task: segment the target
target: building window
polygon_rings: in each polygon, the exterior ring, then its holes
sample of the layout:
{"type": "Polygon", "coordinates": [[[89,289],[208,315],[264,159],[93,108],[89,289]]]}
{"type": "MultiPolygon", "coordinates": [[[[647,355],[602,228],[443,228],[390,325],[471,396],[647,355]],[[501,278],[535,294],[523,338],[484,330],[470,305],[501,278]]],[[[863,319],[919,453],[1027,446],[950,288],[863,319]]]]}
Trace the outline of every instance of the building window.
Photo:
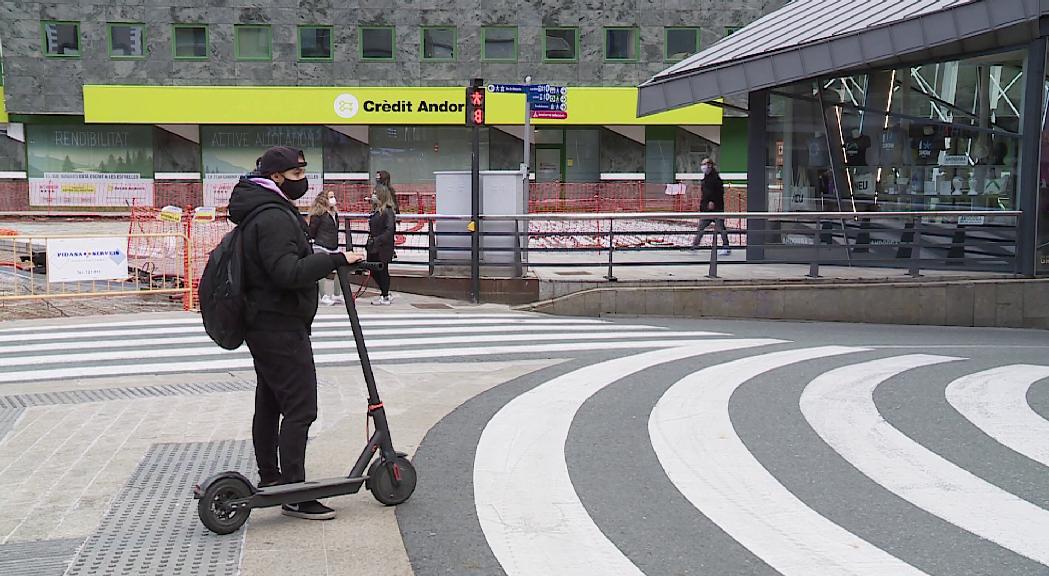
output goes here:
{"type": "Polygon", "coordinates": [[[42,23],[44,51],[47,56],[54,57],[80,57],[79,32],[79,22],[61,22],[53,21],[42,23]]]}
{"type": "Polygon", "coordinates": [[[700,28],[688,27],[690,28],[667,28],[665,31],[665,57],[666,61],[678,61],[698,52],[700,41],[700,28]]]}
{"type": "Polygon", "coordinates": [[[304,60],[331,61],[333,57],[332,27],[328,26],[301,26],[298,30],[299,52],[299,59],[304,60]]]}
{"type": "Polygon", "coordinates": [[[605,59],[609,61],[634,62],[638,60],[639,48],[640,50],[638,29],[634,28],[605,28],[605,59]]]}
{"type": "Polygon", "coordinates": [[[518,31],[516,27],[483,27],[482,32],[482,59],[486,61],[495,61],[516,62],[518,58],[518,31]]]}
{"type": "Polygon", "coordinates": [[[579,40],[578,29],[574,28],[545,28],[543,36],[543,52],[545,61],[558,62],[575,62],[578,57],[579,40]]]}
{"type": "Polygon", "coordinates": [[[455,27],[428,27],[422,29],[422,60],[440,60],[447,61],[455,59],[456,31],[455,27]]]}
{"type": "Polygon", "coordinates": [[[202,60],[208,58],[208,38],[207,27],[203,25],[175,25],[173,29],[173,55],[176,60],[202,60]]]}
{"type": "Polygon", "coordinates": [[[118,59],[129,58],[127,59],[143,58],[145,54],[144,40],[145,28],[143,24],[119,23],[110,23],[108,27],[109,31],[109,53],[111,58],[118,59]]]}
{"type": "Polygon", "coordinates": [[[394,60],[395,48],[394,27],[359,27],[360,39],[360,51],[362,60],[370,60],[389,61],[394,60]]]}
{"type": "Polygon", "coordinates": [[[272,46],[271,29],[269,25],[236,25],[235,30],[235,59],[240,60],[252,60],[265,61],[272,60],[272,46]]]}

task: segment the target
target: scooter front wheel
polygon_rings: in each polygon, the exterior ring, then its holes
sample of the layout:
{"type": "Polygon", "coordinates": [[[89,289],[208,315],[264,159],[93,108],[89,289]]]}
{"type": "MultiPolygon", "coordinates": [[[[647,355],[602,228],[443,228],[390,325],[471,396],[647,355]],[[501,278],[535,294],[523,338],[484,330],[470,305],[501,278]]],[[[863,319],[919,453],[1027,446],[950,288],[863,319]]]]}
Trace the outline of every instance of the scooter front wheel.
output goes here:
{"type": "Polygon", "coordinates": [[[371,466],[368,473],[369,477],[366,485],[378,502],[388,506],[392,506],[400,504],[408,500],[414,491],[417,481],[416,471],[410,460],[403,456],[398,455],[394,459],[387,461],[378,458],[371,466]]]}
{"type": "Polygon", "coordinates": [[[222,478],[209,486],[198,502],[198,516],[205,527],[217,534],[223,535],[235,532],[247,521],[251,511],[251,507],[237,507],[233,505],[233,501],[249,499],[252,494],[251,487],[238,478],[222,478]]]}

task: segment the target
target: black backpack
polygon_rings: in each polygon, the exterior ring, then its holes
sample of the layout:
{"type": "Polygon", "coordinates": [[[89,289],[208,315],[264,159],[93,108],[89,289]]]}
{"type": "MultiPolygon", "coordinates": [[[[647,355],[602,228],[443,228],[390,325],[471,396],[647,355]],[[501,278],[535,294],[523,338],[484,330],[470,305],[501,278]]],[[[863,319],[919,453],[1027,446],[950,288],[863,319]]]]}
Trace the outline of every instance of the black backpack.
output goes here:
{"type": "Polygon", "coordinates": [[[271,208],[280,209],[298,220],[290,211],[274,204],[267,204],[253,209],[232,231],[226,234],[218,245],[210,254],[199,284],[198,299],[205,331],[216,344],[227,350],[237,349],[243,344],[246,331],[246,312],[247,306],[243,275],[243,261],[244,257],[242,231],[250,220],[263,211],[271,208]]]}

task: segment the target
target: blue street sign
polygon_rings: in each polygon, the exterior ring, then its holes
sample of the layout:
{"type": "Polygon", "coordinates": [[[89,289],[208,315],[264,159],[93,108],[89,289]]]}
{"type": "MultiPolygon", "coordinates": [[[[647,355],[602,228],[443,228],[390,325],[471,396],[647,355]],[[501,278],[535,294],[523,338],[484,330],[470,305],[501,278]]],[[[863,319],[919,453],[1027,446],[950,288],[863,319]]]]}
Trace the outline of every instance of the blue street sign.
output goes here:
{"type": "Polygon", "coordinates": [[[526,90],[526,86],[514,84],[489,84],[487,87],[488,92],[495,93],[524,93],[526,90]]]}
{"type": "Polygon", "coordinates": [[[530,104],[530,108],[534,111],[567,111],[567,105],[564,103],[542,102],[530,104]]]}
{"type": "Polygon", "coordinates": [[[527,96],[528,101],[530,104],[543,103],[553,103],[564,102],[567,100],[567,96],[554,93],[533,93],[529,92],[527,96]]]}

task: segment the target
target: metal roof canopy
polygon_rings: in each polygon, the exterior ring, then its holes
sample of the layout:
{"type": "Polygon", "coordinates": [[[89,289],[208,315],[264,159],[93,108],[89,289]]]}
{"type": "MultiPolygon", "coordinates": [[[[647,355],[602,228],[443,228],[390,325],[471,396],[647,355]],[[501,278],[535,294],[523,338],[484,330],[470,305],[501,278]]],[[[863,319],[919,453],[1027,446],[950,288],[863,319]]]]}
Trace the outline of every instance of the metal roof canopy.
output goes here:
{"type": "Polygon", "coordinates": [[[1049,0],[797,0],[762,18],[703,51],[659,73],[639,87],[638,116],[643,116],[687,105],[829,75],[845,75],[851,71],[909,65],[949,59],[960,54],[983,52],[1028,42],[1040,36],[1039,19],[1049,13],[1049,0]]]}

